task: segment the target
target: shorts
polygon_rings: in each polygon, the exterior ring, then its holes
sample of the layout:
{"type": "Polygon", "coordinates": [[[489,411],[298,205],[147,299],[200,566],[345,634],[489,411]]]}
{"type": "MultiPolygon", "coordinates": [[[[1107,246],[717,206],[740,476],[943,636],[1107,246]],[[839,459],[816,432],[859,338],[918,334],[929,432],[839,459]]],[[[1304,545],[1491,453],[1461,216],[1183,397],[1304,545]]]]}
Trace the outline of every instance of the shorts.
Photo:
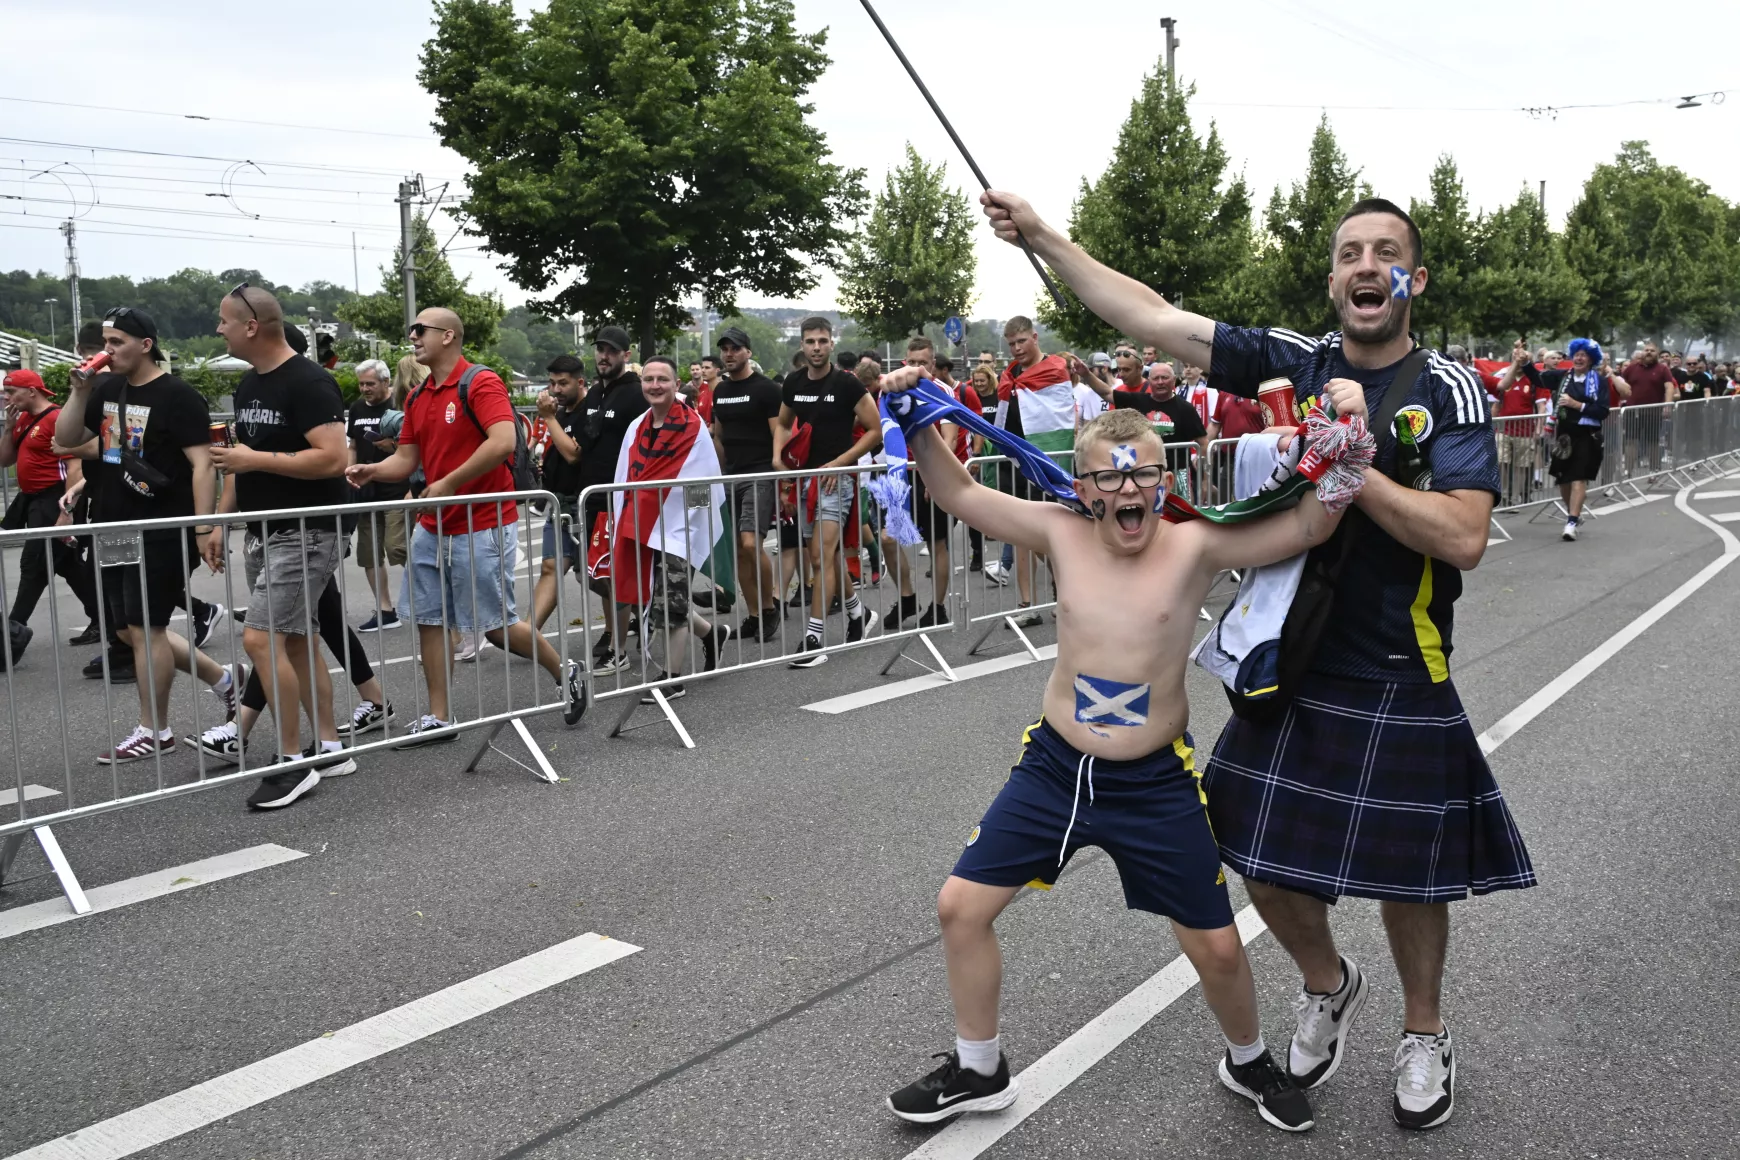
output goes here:
{"type": "Polygon", "coordinates": [[[1209,813],[1225,863],[1244,876],[1332,902],[1341,895],[1420,903],[1446,902],[1498,890],[1531,887],[1537,882],[1524,842],[1491,773],[1452,683],[1410,684],[1344,680],[1313,674],[1278,722],[1270,724],[1230,718],[1204,770],[1209,813]]]}
{"type": "Polygon", "coordinates": [[[1128,907],[1161,915],[1193,929],[1219,929],[1234,923],[1220,857],[1208,820],[1188,734],[1149,756],[1124,762],[1085,758],[1042,720],[1025,731],[1021,756],[996,799],[972,833],[951,874],[966,880],[997,887],[1032,885],[1049,890],[1076,849],[1089,845],[1104,848],[1118,868],[1128,907]]]}
{"type": "Polygon", "coordinates": [[[857,488],[854,476],[842,475],[830,477],[822,477],[816,481],[817,486],[814,517],[802,525],[801,531],[806,542],[811,539],[817,526],[825,522],[830,522],[838,526],[844,526],[852,509],[857,488]],[[821,486],[832,479],[836,487],[830,492],[821,486]]]}
{"type": "Polygon", "coordinates": [[[1549,473],[1554,480],[1562,484],[1574,482],[1594,482],[1599,478],[1603,457],[1604,442],[1600,428],[1580,425],[1571,428],[1567,435],[1569,452],[1563,457],[1554,455],[1549,467],[1549,473]]]}
{"type": "Polygon", "coordinates": [[[251,592],[244,627],[298,636],[313,635],[318,629],[318,619],[312,608],[339,565],[341,538],[335,531],[310,529],[273,531],[262,541],[251,529],[244,537],[245,578],[251,592]]]}
{"type": "Polygon", "coordinates": [[[1508,435],[1499,435],[1497,441],[1498,462],[1503,465],[1531,466],[1535,464],[1541,441],[1534,436],[1508,435]]]}
{"type": "Polygon", "coordinates": [[[404,574],[398,612],[401,618],[426,626],[445,623],[453,630],[468,632],[497,630],[518,622],[515,601],[518,530],[516,523],[461,535],[440,535],[418,524],[412,536],[410,560],[404,574]]]}
{"type": "Polygon", "coordinates": [[[542,558],[547,561],[557,557],[559,542],[561,558],[557,565],[558,572],[583,566],[585,555],[581,550],[572,523],[552,518],[545,522],[542,534],[542,558]]]}
{"type": "Polygon", "coordinates": [[[397,565],[402,566],[407,562],[406,523],[408,518],[416,520],[404,511],[375,511],[357,514],[357,557],[359,565],[366,568],[397,565]]]}
{"type": "Polygon", "coordinates": [[[731,483],[730,499],[735,515],[735,527],[738,532],[763,536],[772,526],[779,513],[775,482],[771,480],[751,480],[731,483]]]}
{"type": "MultiPolygon", "coordinates": [[[[140,564],[105,564],[101,567],[102,591],[111,630],[129,626],[167,627],[176,608],[184,601],[188,577],[201,558],[195,538],[189,531],[185,561],[182,552],[181,536],[148,536],[144,539],[140,564]]],[[[105,550],[104,559],[109,559],[113,554],[105,550]]]]}
{"type": "Polygon", "coordinates": [[[914,473],[912,495],[914,522],[927,544],[946,540],[954,519],[944,509],[934,503],[925,488],[921,477],[914,473]]]}

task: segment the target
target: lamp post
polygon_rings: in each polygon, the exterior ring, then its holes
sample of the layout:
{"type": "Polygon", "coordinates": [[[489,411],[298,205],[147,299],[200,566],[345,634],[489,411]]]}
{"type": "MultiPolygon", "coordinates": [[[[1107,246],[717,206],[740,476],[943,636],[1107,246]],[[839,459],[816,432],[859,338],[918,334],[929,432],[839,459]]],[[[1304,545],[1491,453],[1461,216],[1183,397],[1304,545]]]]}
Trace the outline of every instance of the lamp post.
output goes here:
{"type": "Polygon", "coordinates": [[[55,317],[55,306],[58,300],[57,298],[49,297],[44,300],[49,309],[50,319],[50,343],[53,344],[56,336],[55,317]]]}

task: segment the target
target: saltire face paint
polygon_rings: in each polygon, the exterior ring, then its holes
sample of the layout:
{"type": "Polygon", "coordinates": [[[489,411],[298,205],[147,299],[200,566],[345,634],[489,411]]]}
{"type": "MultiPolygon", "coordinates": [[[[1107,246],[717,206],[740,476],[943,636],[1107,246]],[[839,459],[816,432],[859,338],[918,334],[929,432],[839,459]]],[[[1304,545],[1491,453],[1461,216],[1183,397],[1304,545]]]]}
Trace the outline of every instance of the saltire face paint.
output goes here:
{"type": "Polygon", "coordinates": [[[1120,444],[1112,449],[1112,460],[1114,468],[1121,471],[1134,470],[1137,464],[1138,456],[1136,449],[1126,444],[1120,444]]]}
{"type": "Polygon", "coordinates": [[[1411,288],[1412,276],[1411,272],[1396,264],[1390,268],[1391,284],[1391,297],[1398,299],[1407,299],[1411,297],[1411,288]]]}

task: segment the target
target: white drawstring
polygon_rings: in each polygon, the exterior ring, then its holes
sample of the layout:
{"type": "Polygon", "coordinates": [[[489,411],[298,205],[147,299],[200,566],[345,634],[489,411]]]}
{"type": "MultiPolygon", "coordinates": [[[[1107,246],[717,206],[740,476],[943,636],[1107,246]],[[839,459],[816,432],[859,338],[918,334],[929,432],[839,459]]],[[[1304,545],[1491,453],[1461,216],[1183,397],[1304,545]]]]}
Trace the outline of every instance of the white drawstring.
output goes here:
{"type": "Polygon", "coordinates": [[[1072,811],[1070,821],[1065,833],[1059,856],[1059,866],[1062,866],[1068,850],[1068,842],[1076,818],[1084,766],[1086,770],[1090,804],[1094,803],[1093,774],[1093,757],[1084,754],[1078,761],[1074,796],[1072,800],[1072,811]]]}

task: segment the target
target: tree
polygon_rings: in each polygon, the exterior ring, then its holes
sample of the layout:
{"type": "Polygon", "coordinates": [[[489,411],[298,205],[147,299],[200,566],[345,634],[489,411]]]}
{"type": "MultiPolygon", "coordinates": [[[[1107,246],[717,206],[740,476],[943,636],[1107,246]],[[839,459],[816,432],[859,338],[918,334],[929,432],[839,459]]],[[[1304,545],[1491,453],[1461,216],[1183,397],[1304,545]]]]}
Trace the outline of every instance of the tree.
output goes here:
{"type": "MultiPolygon", "coordinates": [[[[1096,259],[1148,285],[1172,302],[1184,301],[1190,308],[1217,312],[1233,302],[1234,281],[1251,255],[1251,204],[1242,175],[1222,187],[1228,157],[1212,122],[1206,138],[1196,136],[1187,105],[1195,89],[1173,85],[1162,66],[1145,76],[1141,93],[1133,100],[1108,167],[1091,186],[1084,180],[1071,214],[1070,236],[1096,259]]],[[[1086,347],[1105,347],[1117,335],[1066,290],[1067,309],[1060,312],[1047,296],[1038,304],[1038,318],[1069,342],[1086,347]]]]}
{"type": "Polygon", "coordinates": [[[863,173],[833,164],[823,134],[808,123],[805,96],[825,66],[825,33],[797,34],[791,0],[555,0],[521,21],[509,0],[439,0],[436,36],[424,46],[419,80],[436,99],[436,126],[442,142],[472,163],[463,210],[517,285],[547,295],[539,308],[581,313],[593,324],[621,318],[639,336],[643,355],[684,323],[696,293],[726,314],[743,286],[775,298],[796,298],[817,284],[811,263],[834,255],[846,236],[838,223],[861,216],[863,173]]]}
{"type": "Polygon", "coordinates": [[[1336,315],[1327,293],[1333,235],[1340,217],[1357,200],[1359,171],[1351,167],[1340,149],[1324,113],[1312,137],[1304,182],[1295,182],[1285,198],[1277,186],[1265,212],[1254,298],[1261,303],[1268,324],[1290,327],[1306,334],[1325,333],[1336,325],[1336,315]]]}
{"type": "Polygon", "coordinates": [[[1441,154],[1430,176],[1430,199],[1426,202],[1411,200],[1410,213],[1422,236],[1424,264],[1430,273],[1426,292],[1412,304],[1411,321],[1415,329],[1429,336],[1435,332],[1440,346],[1448,345],[1451,333],[1463,334],[1468,330],[1468,280],[1477,268],[1474,261],[1474,224],[1469,216],[1467,197],[1453,156],[1441,154]]]}
{"type": "MultiPolygon", "coordinates": [[[[489,292],[475,294],[468,291],[469,277],[460,278],[440,252],[433,230],[420,214],[413,219],[413,248],[417,264],[415,287],[417,308],[446,307],[458,314],[463,325],[465,345],[480,351],[495,345],[498,325],[506,312],[499,298],[489,292]]],[[[396,246],[392,265],[382,267],[382,289],[375,294],[353,299],[337,307],[335,314],[357,328],[382,337],[403,337],[403,296],[401,272],[403,245],[396,246]]]]}
{"type": "Polygon", "coordinates": [[[865,335],[880,341],[902,340],[922,331],[924,324],[965,312],[970,305],[976,270],[973,236],[976,214],[962,191],[946,187],[944,165],[927,165],[908,143],[905,162],[887,175],[883,191],[876,196],[868,221],[847,246],[847,261],[841,272],[841,308],[852,315],[865,335]]]}
{"type": "Polygon", "coordinates": [[[1582,283],[1566,261],[1560,239],[1551,232],[1542,207],[1534,193],[1525,187],[1514,204],[1481,216],[1474,228],[1474,243],[1465,288],[1466,322],[1474,335],[1491,338],[1561,335],[1567,333],[1586,296],[1582,283]]]}
{"type": "Polygon", "coordinates": [[[1644,142],[1625,142],[1613,163],[1597,166],[1567,220],[1567,257],[1587,289],[1588,303],[1575,319],[1576,329],[1609,339],[1636,328],[1635,332],[1662,339],[1673,333],[1684,339],[1724,332],[1740,317],[1740,250],[1734,243],[1730,207],[1702,182],[1655,160],[1644,142]]]}

